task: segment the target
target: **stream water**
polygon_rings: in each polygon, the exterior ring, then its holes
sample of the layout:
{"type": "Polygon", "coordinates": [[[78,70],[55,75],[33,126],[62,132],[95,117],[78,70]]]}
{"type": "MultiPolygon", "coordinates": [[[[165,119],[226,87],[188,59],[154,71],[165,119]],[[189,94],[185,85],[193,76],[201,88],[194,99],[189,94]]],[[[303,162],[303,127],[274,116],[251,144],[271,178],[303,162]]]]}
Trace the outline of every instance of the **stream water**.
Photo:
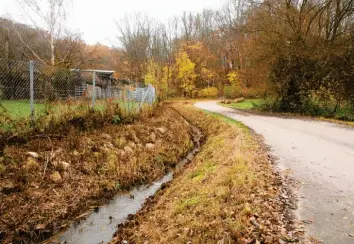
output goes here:
{"type": "Polygon", "coordinates": [[[175,169],[150,185],[146,185],[133,188],[131,191],[117,195],[110,203],[102,207],[96,212],[94,212],[87,217],[87,219],[73,225],[63,233],[57,235],[44,243],[64,243],[87,244],[108,243],[112,238],[117,229],[118,224],[124,223],[129,215],[137,213],[143,206],[146,199],[152,196],[160,189],[161,185],[170,181],[173,179],[174,172],[180,170],[184,165],[192,160],[199,150],[202,133],[198,128],[192,126],[193,132],[193,138],[194,146],[192,150],[177,164],[175,169]]]}

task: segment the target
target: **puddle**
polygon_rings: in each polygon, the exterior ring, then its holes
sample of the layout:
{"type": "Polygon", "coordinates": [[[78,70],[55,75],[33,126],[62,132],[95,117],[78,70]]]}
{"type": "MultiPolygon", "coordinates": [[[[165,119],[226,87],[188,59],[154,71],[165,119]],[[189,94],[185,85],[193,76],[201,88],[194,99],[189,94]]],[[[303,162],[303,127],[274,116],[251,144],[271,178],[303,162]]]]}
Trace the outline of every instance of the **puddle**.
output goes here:
{"type": "Polygon", "coordinates": [[[167,174],[163,177],[150,185],[142,186],[133,188],[131,191],[117,195],[108,205],[100,207],[98,211],[91,214],[84,220],[77,224],[73,224],[69,229],[62,233],[57,235],[44,243],[62,243],[89,244],[106,243],[110,241],[117,230],[118,224],[123,224],[129,215],[137,213],[143,206],[146,199],[152,196],[160,189],[161,185],[172,180],[174,172],[179,170],[187,163],[191,161],[199,150],[202,136],[201,132],[197,127],[192,127],[193,133],[194,148],[187,154],[187,156],[178,163],[174,171],[167,174]]]}

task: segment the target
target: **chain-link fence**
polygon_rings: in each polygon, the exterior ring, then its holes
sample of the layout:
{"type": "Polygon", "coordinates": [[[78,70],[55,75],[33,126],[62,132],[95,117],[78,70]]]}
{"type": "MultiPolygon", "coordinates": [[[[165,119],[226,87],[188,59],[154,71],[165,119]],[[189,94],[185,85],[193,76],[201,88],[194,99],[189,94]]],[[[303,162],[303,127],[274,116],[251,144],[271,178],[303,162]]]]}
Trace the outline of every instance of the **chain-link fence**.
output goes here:
{"type": "Polygon", "coordinates": [[[88,70],[66,69],[59,68],[46,65],[32,61],[26,62],[0,59],[0,111],[2,114],[6,113],[12,120],[19,119],[29,119],[33,122],[38,116],[42,116],[46,112],[45,108],[48,104],[52,104],[53,109],[59,112],[63,109],[63,105],[71,105],[71,108],[75,108],[75,104],[85,103],[92,109],[99,110],[103,110],[105,105],[105,101],[109,100],[119,103],[123,109],[127,109],[129,113],[138,112],[145,104],[152,105],[155,100],[155,88],[150,85],[146,86],[139,85],[138,83],[124,80],[115,79],[113,75],[115,71],[99,70],[88,70]]]}

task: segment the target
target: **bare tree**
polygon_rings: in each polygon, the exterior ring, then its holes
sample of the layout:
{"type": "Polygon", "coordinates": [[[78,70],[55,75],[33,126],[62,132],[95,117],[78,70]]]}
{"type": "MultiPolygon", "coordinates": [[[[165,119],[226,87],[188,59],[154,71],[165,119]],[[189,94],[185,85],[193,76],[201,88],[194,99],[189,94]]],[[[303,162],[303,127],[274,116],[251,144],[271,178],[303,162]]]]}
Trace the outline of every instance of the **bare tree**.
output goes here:
{"type": "MultiPolygon", "coordinates": [[[[69,0],[17,0],[24,11],[24,12],[27,17],[33,26],[44,34],[49,48],[50,56],[50,64],[54,67],[56,60],[55,49],[56,41],[62,38],[65,33],[65,24],[67,16],[68,10],[67,12],[69,0]]],[[[43,63],[46,63],[43,57],[36,52],[31,45],[28,44],[22,37],[20,32],[18,32],[19,37],[21,41],[32,54],[43,63]]]]}
{"type": "MultiPolygon", "coordinates": [[[[125,53],[125,60],[128,64],[129,68],[129,75],[130,79],[142,80],[144,74],[145,64],[152,55],[152,43],[154,43],[152,36],[155,29],[154,22],[146,16],[136,14],[133,16],[127,17],[116,23],[119,31],[119,40],[122,51],[125,53]]],[[[156,45],[156,39],[155,42],[156,45]]]]}
{"type": "Polygon", "coordinates": [[[3,55],[5,59],[9,59],[10,40],[10,29],[7,27],[1,27],[1,28],[0,32],[2,36],[3,34],[3,40],[0,41],[2,42],[1,45],[2,47],[0,48],[4,50],[3,53],[3,55]]]}

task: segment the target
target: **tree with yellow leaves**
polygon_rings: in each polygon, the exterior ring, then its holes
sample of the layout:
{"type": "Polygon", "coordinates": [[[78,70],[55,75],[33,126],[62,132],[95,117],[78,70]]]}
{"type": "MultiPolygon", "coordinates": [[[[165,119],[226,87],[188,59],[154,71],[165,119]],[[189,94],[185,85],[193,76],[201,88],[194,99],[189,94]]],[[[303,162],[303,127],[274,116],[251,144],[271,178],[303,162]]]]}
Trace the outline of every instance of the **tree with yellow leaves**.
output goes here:
{"type": "Polygon", "coordinates": [[[243,88],[244,88],[241,82],[240,77],[238,72],[234,71],[232,71],[227,75],[227,79],[231,85],[232,91],[232,96],[238,97],[243,95],[243,88]]]}
{"type": "Polygon", "coordinates": [[[187,53],[183,52],[177,57],[176,61],[177,79],[179,86],[182,90],[184,96],[187,96],[192,97],[194,91],[196,87],[195,85],[195,81],[197,76],[195,72],[195,65],[190,59],[187,53]]]}
{"type": "Polygon", "coordinates": [[[166,98],[167,94],[168,84],[169,79],[170,81],[171,75],[169,69],[170,68],[166,66],[162,66],[157,63],[152,59],[151,58],[148,62],[146,72],[144,79],[145,80],[145,84],[150,84],[154,86],[157,90],[157,93],[160,98],[166,98]]]}
{"type": "Polygon", "coordinates": [[[150,84],[155,85],[158,83],[159,77],[160,75],[159,68],[158,64],[155,63],[153,59],[152,59],[148,61],[146,73],[144,79],[146,84],[150,84]]]}
{"type": "Polygon", "coordinates": [[[211,85],[211,81],[212,83],[214,76],[215,78],[215,74],[211,69],[203,68],[202,68],[201,73],[201,77],[203,81],[207,86],[208,87],[211,85]]]}
{"type": "Polygon", "coordinates": [[[239,74],[235,71],[230,72],[227,76],[227,78],[231,85],[234,86],[240,85],[240,83],[239,74]]]}

